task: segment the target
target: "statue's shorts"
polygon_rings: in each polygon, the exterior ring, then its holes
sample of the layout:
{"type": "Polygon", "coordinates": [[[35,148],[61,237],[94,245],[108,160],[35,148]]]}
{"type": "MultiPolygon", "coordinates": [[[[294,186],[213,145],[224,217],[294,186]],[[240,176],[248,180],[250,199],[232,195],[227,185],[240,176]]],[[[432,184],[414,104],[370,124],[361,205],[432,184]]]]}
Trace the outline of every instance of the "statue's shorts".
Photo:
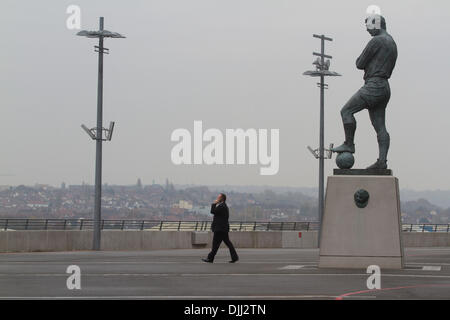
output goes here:
{"type": "Polygon", "coordinates": [[[342,118],[344,123],[354,123],[355,121],[353,114],[358,112],[364,109],[368,109],[371,119],[377,118],[380,119],[384,119],[385,114],[385,110],[390,99],[391,92],[388,80],[383,78],[370,78],[365,81],[365,85],[354,94],[342,109],[341,112],[342,118]]]}

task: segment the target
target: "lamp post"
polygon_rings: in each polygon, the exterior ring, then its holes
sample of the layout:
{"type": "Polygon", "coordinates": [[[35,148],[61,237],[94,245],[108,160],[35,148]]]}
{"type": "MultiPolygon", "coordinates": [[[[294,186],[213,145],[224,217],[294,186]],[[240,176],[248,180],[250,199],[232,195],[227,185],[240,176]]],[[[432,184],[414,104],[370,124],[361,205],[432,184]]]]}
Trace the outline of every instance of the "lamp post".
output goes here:
{"type": "Polygon", "coordinates": [[[98,38],[99,42],[98,46],[95,46],[95,52],[98,52],[98,76],[97,99],[97,127],[89,129],[84,125],[81,126],[93,140],[96,140],[96,151],[95,174],[95,192],[94,215],[94,225],[93,250],[100,250],[101,236],[101,215],[102,171],[102,141],[111,141],[114,126],[114,122],[111,122],[108,129],[103,128],[103,54],[109,54],[109,49],[104,47],[104,38],[126,38],[118,33],[117,33],[104,30],[104,17],[99,17],[99,31],[88,31],[84,30],[77,33],[78,36],[84,36],[90,38],[98,38]]]}
{"type": "Polygon", "coordinates": [[[319,149],[314,150],[309,146],[307,147],[316,159],[319,159],[319,188],[318,197],[319,219],[319,226],[318,243],[320,248],[320,241],[322,225],[322,220],[324,209],[324,159],[331,159],[332,154],[331,150],[333,146],[332,143],[328,149],[324,149],[324,90],[328,89],[328,85],[324,83],[325,77],[328,76],[341,76],[337,72],[329,71],[331,55],[325,55],[325,41],[333,41],[333,39],[322,35],[318,35],[314,34],[313,37],[321,40],[321,52],[319,53],[313,52],[313,55],[318,57],[312,64],[316,66],[316,70],[303,72],[303,74],[313,77],[320,77],[320,82],[317,84],[320,89],[320,124],[319,149]],[[325,151],[327,151],[327,155],[325,157],[325,151]]]}

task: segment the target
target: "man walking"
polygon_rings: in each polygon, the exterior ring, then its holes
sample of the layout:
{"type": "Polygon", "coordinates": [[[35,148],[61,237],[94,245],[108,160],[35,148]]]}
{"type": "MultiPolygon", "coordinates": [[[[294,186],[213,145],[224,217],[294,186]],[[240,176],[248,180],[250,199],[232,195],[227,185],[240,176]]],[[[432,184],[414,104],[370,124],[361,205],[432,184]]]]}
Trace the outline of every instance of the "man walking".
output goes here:
{"type": "Polygon", "coordinates": [[[230,263],[238,262],[239,258],[233,245],[229,239],[228,233],[229,231],[229,210],[226,204],[226,194],[220,193],[217,198],[211,206],[211,212],[214,216],[211,228],[214,234],[213,238],[212,249],[207,258],[201,260],[208,263],[213,263],[216,254],[219,248],[222,241],[226,244],[230,251],[231,259],[230,263]]]}
{"type": "Polygon", "coordinates": [[[385,125],[385,113],[391,94],[388,80],[391,76],[397,60],[397,47],[395,42],[391,36],[386,32],[386,22],[384,17],[377,14],[369,16],[366,20],[366,27],[372,38],[356,62],[357,69],[364,70],[364,75],[365,85],[356,93],[351,98],[342,109],[341,113],[345,134],[345,143],[338,147],[331,150],[338,153],[348,152],[355,153],[354,137],[356,129],[356,122],[354,114],[364,109],[368,109],[370,118],[373,126],[377,134],[377,138],[379,147],[379,156],[377,161],[366,169],[387,169],[387,156],[390,144],[390,137],[385,125]]]}

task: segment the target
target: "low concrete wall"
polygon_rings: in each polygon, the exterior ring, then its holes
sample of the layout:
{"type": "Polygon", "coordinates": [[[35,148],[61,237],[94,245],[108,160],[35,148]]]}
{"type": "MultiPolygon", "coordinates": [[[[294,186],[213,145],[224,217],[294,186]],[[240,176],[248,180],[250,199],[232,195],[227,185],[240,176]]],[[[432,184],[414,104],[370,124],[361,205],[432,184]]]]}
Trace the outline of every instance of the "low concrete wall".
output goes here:
{"type": "MultiPolygon", "coordinates": [[[[73,251],[92,250],[93,235],[93,231],[8,231],[6,232],[0,232],[0,252],[28,252],[51,251],[73,251]]],[[[168,249],[178,249],[193,248],[191,240],[191,232],[166,231],[162,232],[158,231],[132,231],[108,230],[102,231],[101,246],[102,250],[126,250],[130,251],[137,250],[168,249]]]]}
{"type": "Polygon", "coordinates": [[[305,232],[303,231],[301,232],[282,232],[282,248],[318,248],[318,231],[309,231],[305,232]]]}
{"type": "Polygon", "coordinates": [[[403,246],[406,247],[450,247],[450,233],[425,232],[416,232],[418,233],[410,232],[403,232],[402,236],[403,246]]]}
{"type": "MultiPolygon", "coordinates": [[[[102,250],[130,250],[180,249],[203,248],[211,248],[213,233],[209,232],[174,231],[132,231],[106,230],[102,231],[101,246],[102,250]]],[[[92,246],[93,231],[2,231],[0,235],[0,252],[22,252],[91,250],[92,246]]],[[[298,232],[264,231],[244,231],[242,232],[230,232],[230,238],[236,248],[312,248],[317,247],[317,232],[301,232],[301,239],[298,232]]]]}
{"type": "MultiPolygon", "coordinates": [[[[134,231],[106,230],[102,233],[101,249],[110,251],[121,250],[135,251],[143,250],[174,249],[210,248],[213,236],[212,232],[168,231],[134,231]]],[[[0,231],[0,252],[78,251],[92,249],[93,231],[0,231]]],[[[317,248],[317,231],[244,231],[240,232],[230,232],[230,238],[236,248],[317,248]]],[[[450,233],[409,233],[403,233],[403,247],[450,247],[450,233]]]]}

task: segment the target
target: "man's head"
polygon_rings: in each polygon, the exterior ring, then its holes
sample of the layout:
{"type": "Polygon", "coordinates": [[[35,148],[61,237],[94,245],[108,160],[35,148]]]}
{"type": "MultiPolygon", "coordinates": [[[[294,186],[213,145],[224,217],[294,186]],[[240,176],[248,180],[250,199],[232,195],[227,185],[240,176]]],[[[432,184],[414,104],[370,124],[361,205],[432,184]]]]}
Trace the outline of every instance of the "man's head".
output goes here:
{"type": "Polygon", "coordinates": [[[217,201],[220,202],[226,202],[226,195],[224,193],[220,193],[217,198],[217,201]]]}
{"type": "Polygon", "coordinates": [[[379,35],[382,31],[381,30],[387,31],[386,30],[386,22],[384,17],[378,14],[372,14],[367,17],[365,21],[366,27],[368,32],[373,36],[379,35]]]}

